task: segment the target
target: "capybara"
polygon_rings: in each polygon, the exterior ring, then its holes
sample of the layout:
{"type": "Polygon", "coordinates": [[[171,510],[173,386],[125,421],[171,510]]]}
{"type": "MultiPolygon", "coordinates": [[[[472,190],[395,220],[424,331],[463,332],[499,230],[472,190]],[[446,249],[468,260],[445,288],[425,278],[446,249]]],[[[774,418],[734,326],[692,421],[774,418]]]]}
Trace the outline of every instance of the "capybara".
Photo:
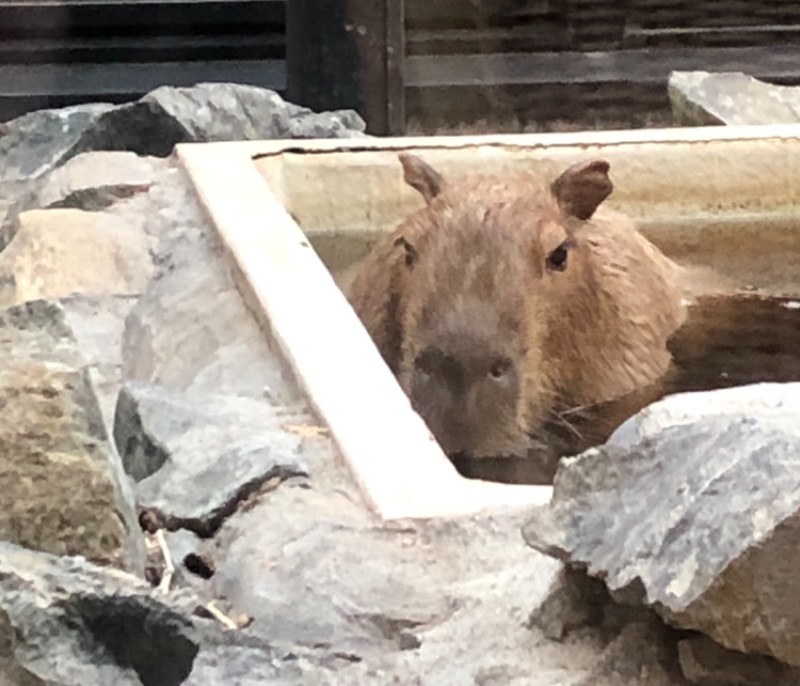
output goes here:
{"type": "MultiPolygon", "coordinates": [[[[574,413],[639,392],[657,382],[670,365],[667,341],[686,318],[681,281],[682,270],[639,233],[629,218],[600,206],[613,190],[608,162],[599,159],[573,165],[550,183],[533,173],[509,177],[473,175],[447,180],[419,156],[403,153],[399,156],[406,182],[422,195],[427,205],[407,217],[394,231],[380,239],[354,270],[343,289],[391,370],[447,454],[494,457],[548,454],[556,438],[570,433],[574,413]]],[[[559,452],[570,451],[561,441],[559,452]]]]}

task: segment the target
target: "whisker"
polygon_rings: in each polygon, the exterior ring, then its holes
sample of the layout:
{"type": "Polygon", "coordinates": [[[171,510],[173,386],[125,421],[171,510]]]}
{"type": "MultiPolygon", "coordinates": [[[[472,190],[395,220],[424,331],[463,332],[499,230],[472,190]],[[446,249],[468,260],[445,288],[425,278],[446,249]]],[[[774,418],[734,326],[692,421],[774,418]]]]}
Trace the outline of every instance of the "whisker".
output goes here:
{"type": "Polygon", "coordinates": [[[590,404],[580,405],[569,408],[560,412],[561,415],[570,415],[580,413],[597,407],[602,403],[592,403],[590,404]]]}
{"type": "Polygon", "coordinates": [[[550,415],[556,420],[559,425],[569,430],[574,436],[580,440],[584,439],[583,435],[567,418],[563,416],[563,413],[559,413],[551,410],[550,415]]]}

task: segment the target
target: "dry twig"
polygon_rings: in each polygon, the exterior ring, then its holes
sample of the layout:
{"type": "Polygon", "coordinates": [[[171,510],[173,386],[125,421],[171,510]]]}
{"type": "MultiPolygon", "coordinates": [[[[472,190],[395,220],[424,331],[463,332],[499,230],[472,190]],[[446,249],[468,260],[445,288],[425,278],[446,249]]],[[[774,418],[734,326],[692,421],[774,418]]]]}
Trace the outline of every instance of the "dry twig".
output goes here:
{"type": "Polygon", "coordinates": [[[169,549],[162,529],[158,529],[155,534],[156,538],[164,560],[165,568],[157,590],[161,593],[165,594],[169,592],[172,578],[174,574],[175,569],[169,549]]]}
{"type": "Polygon", "coordinates": [[[211,615],[227,628],[234,629],[239,628],[238,624],[216,607],[216,601],[211,601],[203,606],[211,615]]]}
{"type": "Polygon", "coordinates": [[[287,431],[294,433],[303,437],[316,438],[327,437],[329,434],[329,430],[325,427],[313,425],[303,425],[285,424],[281,427],[287,431]]]}

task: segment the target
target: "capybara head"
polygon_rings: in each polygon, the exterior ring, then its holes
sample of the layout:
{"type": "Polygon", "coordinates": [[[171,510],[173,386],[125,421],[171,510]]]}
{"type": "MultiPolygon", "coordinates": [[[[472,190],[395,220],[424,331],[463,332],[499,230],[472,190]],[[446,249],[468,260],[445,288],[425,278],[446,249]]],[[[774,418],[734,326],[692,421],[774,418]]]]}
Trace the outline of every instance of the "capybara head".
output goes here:
{"type": "Polygon", "coordinates": [[[523,455],[548,443],[548,427],[565,424],[564,412],[617,397],[654,381],[666,370],[669,360],[665,341],[682,320],[683,308],[677,282],[678,268],[643,238],[625,217],[597,210],[613,189],[607,161],[595,160],[572,166],[549,183],[532,174],[509,178],[474,176],[450,182],[418,156],[400,154],[405,181],[421,193],[427,205],[399,226],[384,245],[383,279],[390,284],[392,343],[381,348],[408,396],[446,452],[478,456],[523,455]]]}

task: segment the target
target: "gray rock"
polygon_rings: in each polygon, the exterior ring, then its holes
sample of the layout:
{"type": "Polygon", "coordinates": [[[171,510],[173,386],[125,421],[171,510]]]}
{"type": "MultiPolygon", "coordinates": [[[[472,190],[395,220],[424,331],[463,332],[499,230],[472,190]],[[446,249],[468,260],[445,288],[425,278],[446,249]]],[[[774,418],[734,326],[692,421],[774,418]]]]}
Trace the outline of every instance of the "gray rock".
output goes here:
{"type": "Polygon", "coordinates": [[[331,138],[364,136],[365,122],[353,111],[318,113],[285,101],[274,91],[251,86],[225,83],[202,83],[190,88],[160,87],[135,102],[121,105],[91,104],[29,113],[5,124],[5,135],[0,137],[0,159],[4,160],[0,175],[0,183],[38,177],[80,153],[99,150],[125,150],[146,156],[168,157],[176,143],[295,138],[331,138]]]}
{"type": "Polygon", "coordinates": [[[788,666],[770,657],[740,653],[723,648],[707,637],[700,635],[680,640],[678,644],[678,651],[681,668],[688,682],[700,686],[750,686],[754,684],[761,684],[773,686],[797,686],[800,682],[800,670],[788,666]]]}
{"type": "Polygon", "coordinates": [[[87,212],[75,209],[27,210],[18,217],[18,229],[12,241],[0,255],[0,307],[17,305],[29,300],[57,298],[76,293],[94,295],[139,294],[146,286],[154,271],[151,255],[152,239],[142,229],[140,219],[123,217],[104,212],[87,212]]]}
{"type": "MultiPolygon", "coordinates": [[[[0,636],[11,637],[0,644],[0,683],[76,686],[87,684],[112,684],[124,686],[177,686],[181,684],[272,684],[326,683],[318,680],[304,681],[304,672],[323,664],[325,654],[281,651],[243,632],[224,632],[216,625],[193,616],[196,601],[190,593],[172,593],[167,597],[156,595],[150,587],[135,578],[93,566],[78,558],[61,558],[34,552],[0,541],[0,636]]],[[[322,678],[329,669],[323,668],[314,674],[322,678]]]]}
{"type": "Polygon", "coordinates": [[[794,123],[800,122],[800,90],[796,87],[779,86],[766,83],[740,72],[714,73],[700,71],[686,72],[675,71],[669,75],[668,90],[675,124],[680,126],[725,125],[748,125],[794,123]]]}
{"type": "Polygon", "coordinates": [[[343,497],[323,496],[315,490],[288,485],[271,495],[268,506],[257,507],[234,518],[226,527],[225,536],[234,539],[219,560],[213,581],[216,592],[231,601],[237,612],[253,617],[256,629],[287,642],[309,646],[326,645],[348,652],[413,649],[420,644],[415,632],[452,615],[454,600],[441,588],[433,569],[425,566],[414,547],[404,548],[395,537],[374,527],[363,507],[343,497]],[[391,588],[386,586],[389,572],[392,578],[391,588]]]}
{"type": "Polygon", "coordinates": [[[537,509],[523,532],[530,545],[570,563],[588,567],[590,574],[603,578],[614,596],[626,602],[647,602],[672,624],[704,632],[729,649],[767,654],[793,665],[800,664],[800,613],[794,600],[800,591],[800,582],[795,572],[800,562],[800,515],[800,424],[800,384],[763,384],[711,392],[675,395],[653,405],[623,424],[604,446],[565,460],[557,475],[551,504],[537,509]]]}
{"type": "Polygon", "coordinates": [[[0,252],[10,242],[17,230],[16,220],[19,213],[34,206],[36,179],[26,179],[21,181],[0,183],[0,252]]]}
{"type": "Polygon", "coordinates": [[[601,658],[593,667],[589,674],[575,682],[574,686],[682,686],[686,684],[680,672],[675,650],[676,636],[654,616],[650,621],[632,623],[625,626],[617,637],[605,649],[601,658]]]}
{"type": "Polygon", "coordinates": [[[271,352],[265,335],[245,305],[231,275],[230,264],[213,228],[199,206],[195,192],[182,169],[171,166],[155,178],[150,191],[112,208],[110,212],[149,218],[145,229],[159,242],[154,252],[158,275],[128,316],[123,343],[123,374],[128,379],[152,382],[198,393],[215,392],[263,398],[266,389],[273,399],[292,404],[303,396],[279,357],[271,352]]]}
{"type": "Polygon", "coordinates": [[[153,158],[144,158],[128,152],[93,152],[79,155],[37,178],[29,180],[27,186],[11,196],[5,214],[0,209],[0,251],[8,244],[18,229],[17,216],[28,209],[64,208],[91,211],[99,211],[139,193],[147,191],[157,168],[167,164],[164,160],[153,158]]]}
{"type": "Polygon", "coordinates": [[[337,138],[363,135],[365,122],[353,111],[333,112],[317,114],[308,109],[284,101],[276,92],[254,86],[222,83],[202,83],[190,88],[161,87],[147,94],[134,103],[119,106],[100,115],[90,130],[86,131],[80,143],[83,150],[127,150],[143,155],[168,156],[176,144],[184,142],[200,142],[300,138],[337,138]]]}
{"type": "MultiPolygon", "coordinates": [[[[251,631],[271,640],[304,646],[322,645],[349,655],[382,672],[367,683],[411,683],[412,675],[425,674],[424,684],[487,683],[501,675],[530,680],[541,669],[557,670],[560,657],[531,656],[531,646],[542,640],[541,633],[525,626],[530,607],[542,601],[559,566],[543,556],[528,557],[518,535],[521,513],[472,518],[378,525],[353,491],[331,474],[312,479],[311,487],[289,484],[228,520],[208,548],[217,570],[212,580],[214,594],[230,602],[233,614],[253,617],[251,631]]],[[[597,656],[573,645],[568,651],[575,671],[597,656]]],[[[553,672],[541,683],[560,683],[553,672]]]]}
{"type": "Polygon", "coordinates": [[[148,190],[156,169],[167,164],[164,160],[153,158],[144,158],[128,152],[93,152],[80,154],[37,178],[28,180],[27,185],[18,189],[8,200],[5,212],[0,207],[0,251],[10,242],[18,229],[18,215],[29,209],[63,208],[90,211],[100,211],[116,203],[148,190]]]}
{"type": "Polygon", "coordinates": [[[88,373],[101,410],[108,435],[113,436],[114,412],[122,382],[122,341],[126,317],[137,300],[138,296],[89,296],[76,294],[62,299],[58,301],[65,314],[65,320],[76,340],[78,348],[88,364],[88,373]]]}
{"type": "Polygon", "coordinates": [[[80,154],[44,176],[36,194],[37,208],[70,208],[88,211],[99,211],[139,193],[149,190],[155,172],[167,165],[164,160],[151,157],[142,157],[130,152],[100,151],[80,154]]]}
{"type": "Polygon", "coordinates": [[[114,108],[110,104],[89,104],[53,110],[44,110],[28,113],[5,124],[5,134],[0,139],[0,158],[5,162],[0,169],[0,183],[23,180],[38,177],[74,156],[84,134],[95,122],[98,116],[114,108]]]}
{"type": "Polygon", "coordinates": [[[211,684],[229,684],[237,686],[261,686],[265,684],[273,684],[334,683],[330,681],[323,682],[312,680],[304,681],[306,671],[300,665],[297,656],[290,654],[277,657],[265,646],[260,649],[235,645],[218,645],[201,651],[195,659],[193,671],[182,686],[207,686],[211,684]]]}
{"type": "Polygon", "coordinates": [[[177,143],[292,138],[344,138],[362,135],[366,127],[364,121],[354,111],[315,113],[308,109],[285,101],[274,91],[252,86],[227,83],[201,83],[189,88],[161,87],[145,95],[139,100],[103,113],[85,133],[80,144],[82,150],[128,150],[143,155],[168,156],[177,143]]]}
{"type": "Polygon", "coordinates": [[[602,622],[607,604],[612,602],[605,587],[600,580],[591,578],[582,571],[566,567],[561,572],[554,588],[541,605],[533,610],[529,618],[529,625],[540,628],[545,636],[550,640],[561,641],[572,631],[590,626],[599,626],[602,622]]]}
{"type": "Polygon", "coordinates": [[[112,443],[108,438],[86,368],[64,316],[64,311],[54,303],[35,301],[0,312],[0,356],[4,361],[0,374],[0,490],[15,494],[0,509],[0,537],[35,549],[60,554],[80,554],[95,561],[141,571],[144,561],[142,540],[134,510],[132,490],[112,443]]]}
{"type": "Polygon", "coordinates": [[[153,161],[144,159],[138,164],[119,156],[93,157],[78,164],[66,175],[57,174],[42,186],[43,177],[82,153],[97,151],[125,151],[143,156],[167,157],[177,143],[245,140],[364,137],[365,123],[354,110],[317,113],[285,101],[274,91],[246,85],[222,83],[203,83],[190,88],[160,87],[132,103],[117,105],[99,103],[32,112],[4,124],[0,144],[0,249],[9,243],[15,232],[14,220],[21,211],[52,206],[95,211],[144,190],[146,184],[137,180],[136,169],[144,170],[153,161]]]}
{"type": "Polygon", "coordinates": [[[304,422],[308,413],[279,409],[267,402],[238,397],[185,393],[147,384],[127,382],[120,394],[115,417],[114,437],[126,471],[137,481],[136,496],[140,507],[157,510],[182,525],[206,536],[211,535],[240,502],[271,482],[273,487],[287,478],[305,476],[309,469],[300,455],[301,437],[286,430],[285,426],[304,422]]]}

